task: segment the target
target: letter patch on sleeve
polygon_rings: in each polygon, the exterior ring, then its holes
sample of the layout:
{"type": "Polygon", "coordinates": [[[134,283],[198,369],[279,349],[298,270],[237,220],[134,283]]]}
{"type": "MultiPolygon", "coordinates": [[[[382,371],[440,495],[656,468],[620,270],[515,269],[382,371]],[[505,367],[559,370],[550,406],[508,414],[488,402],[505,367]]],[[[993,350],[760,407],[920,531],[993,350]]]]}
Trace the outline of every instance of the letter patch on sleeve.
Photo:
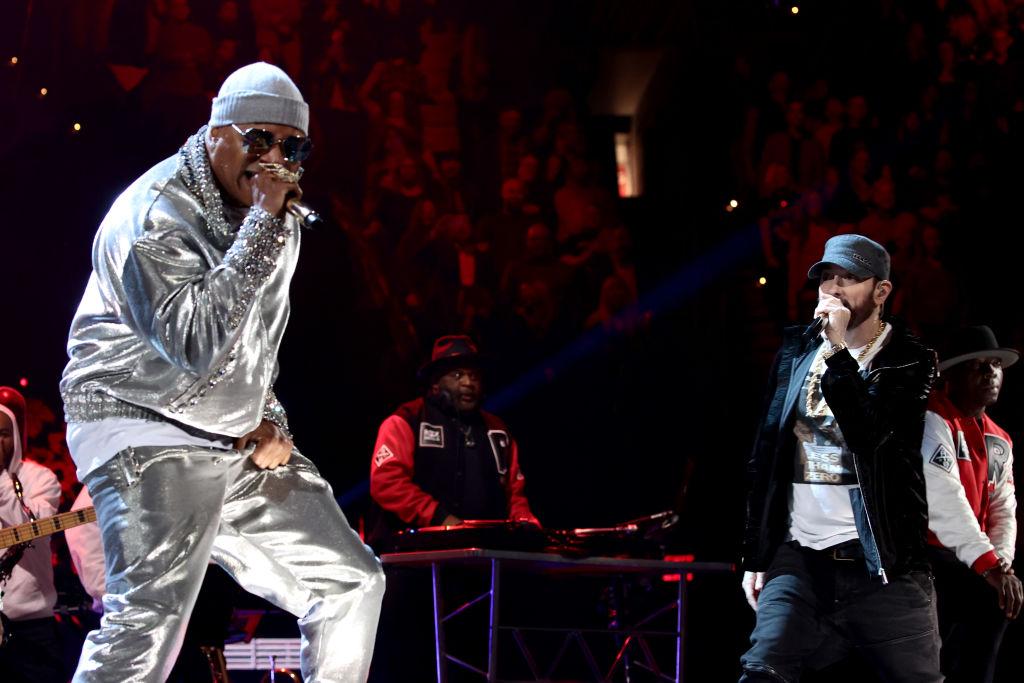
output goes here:
{"type": "Polygon", "coordinates": [[[1008,461],[1009,461],[1010,449],[1009,443],[1000,437],[990,434],[985,434],[985,439],[988,455],[988,475],[990,483],[995,483],[1002,477],[1008,461]]]}
{"type": "Polygon", "coordinates": [[[503,430],[488,430],[487,434],[495,460],[496,468],[498,473],[503,476],[507,474],[508,470],[510,455],[509,456],[510,440],[508,433],[503,430]]]}
{"type": "Polygon", "coordinates": [[[379,468],[387,461],[395,457],[394,453],[390,450],[386,444],[382,444],[375,454],[374,457],[374,464],[379,468]]]}
{"type": "Polygon", "coordinates": [[[954,458],[943,445],[939,445],[933,454],[930,459],[931,463],[947,472],[951,472],[954,464],[954,458]]]}

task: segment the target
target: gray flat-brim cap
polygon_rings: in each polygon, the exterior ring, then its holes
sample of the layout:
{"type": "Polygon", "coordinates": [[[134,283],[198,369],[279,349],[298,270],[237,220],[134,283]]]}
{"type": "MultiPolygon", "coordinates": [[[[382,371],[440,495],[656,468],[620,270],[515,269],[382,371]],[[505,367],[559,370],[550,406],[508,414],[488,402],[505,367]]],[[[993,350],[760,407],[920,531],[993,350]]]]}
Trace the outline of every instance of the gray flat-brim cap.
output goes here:
{"type": "Polygon", "coordinates": [[[809,268],[808,279],[817,279],[824,268],[831,264],[841,267],[859,278],[875,277],[881,280],[888,280],[890,273],[890,256],[882,245],[864,236],[856,234],[844,234],[834,236],[827,241],[822,259],[809,268]]]}

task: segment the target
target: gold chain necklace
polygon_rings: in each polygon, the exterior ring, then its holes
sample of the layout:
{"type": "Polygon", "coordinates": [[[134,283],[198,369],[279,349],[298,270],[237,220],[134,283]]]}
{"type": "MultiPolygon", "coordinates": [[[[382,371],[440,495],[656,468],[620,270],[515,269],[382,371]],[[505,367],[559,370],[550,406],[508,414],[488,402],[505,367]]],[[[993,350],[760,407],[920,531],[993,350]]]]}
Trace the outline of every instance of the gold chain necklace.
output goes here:
{"type": "MultiPolygon", "coordinates": [[[[806,401],[806,413],[808,417],[817,418],[829,414],[828,406],[820,389],[821,380],[824,370],[825,360],[822,353],[818,353],[809,373],[806,401]]],[[[885,323],[879,318],[877,331],[857,356],[858,363],[863,361],[881,336],[885,329],[885,323]]]]}

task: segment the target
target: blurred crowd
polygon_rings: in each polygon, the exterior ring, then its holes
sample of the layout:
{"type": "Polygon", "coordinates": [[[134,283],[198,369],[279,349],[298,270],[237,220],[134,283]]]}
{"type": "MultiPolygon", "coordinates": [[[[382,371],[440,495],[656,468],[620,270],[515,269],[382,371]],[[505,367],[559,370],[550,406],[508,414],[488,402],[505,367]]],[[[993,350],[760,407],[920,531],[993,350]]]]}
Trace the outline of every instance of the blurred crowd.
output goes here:
{"type": "Polygon", "coordinates": [[[979,238],[979,215],[975,207],[1002,201],[1001,190],[1011,184],[1024,138],[1024,41],[1024,3],[1014,0],[943,0],[913,3],[881,2],[869,18],[875,30],[861,53],[841,56],[846,66],[825,77],[810,59],[799,67],[755,75],[750,54],[735,58],[732,90],[738,127],[731,148],[733,173],[742,199],[752,206],[760,229],[764,262],[778,283],[771,296],[772,313],[781,319],[803,320],[813,308],[814,288],[806,286],[806,269],[816,261],[826,240],[836,233],[858,232],[885,244],[892,254],[896,297],[891,307],[929,341],[940,344],[943,332],[973,313],[959,284],[979,267],[956,259],[960,245],[979,238]]]}
{"type": "Polygon", "coordinates": [[[585,110],[566,87],[512,88],[501,82],[496,60],[517,60],[516,54],[496,53],[496,35],[476,19],[485,9],[463,2],[380,0],[327,0],[297,3],[285,0],[226,0],[196,4],[185,0],[151,0],[146,3],[110,2],[109,59],[114,69],[141,77],[132,96],[154,134],[179,130],[182,121],[203,122],[216,88],[226,75],[242,64],[261,59],[284,68],[303,88],[312,110],[311,132],[315,150],[304,187],[346,236],[361,311],[381,325],[400,361],[418,360],[423,347],[439,334],[471,333],[498,356],[513,348],[515,357],[535,360],[559,348],[585,328],[613,324],[637,302],[637,285],[629,232],[617,216],[612,188],[588,138],[585,110]]]}

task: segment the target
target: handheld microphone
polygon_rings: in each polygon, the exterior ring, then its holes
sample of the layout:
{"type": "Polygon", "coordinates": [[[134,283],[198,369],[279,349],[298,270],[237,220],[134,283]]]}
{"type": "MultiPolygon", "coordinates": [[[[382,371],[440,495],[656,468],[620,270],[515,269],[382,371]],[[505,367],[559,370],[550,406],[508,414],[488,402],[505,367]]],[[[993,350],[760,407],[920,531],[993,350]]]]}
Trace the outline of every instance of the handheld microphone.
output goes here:
{"type": "Polygon", "coordinates": [[[295,199],[289,199],[286,203],[286,210],[294,216],[299,219],[300,224],[307,229],[317,228],[322,226],[324,222],[321,216],[307,205],[299,200],[295,199]]]}
{"type": "Polygon", "coordinates": [[[813,322],[807,327],[804,333],[804,337],[808,339],[812,339],[820,334],[824,327],[826,319],[825,317],[820,316],[815,318],[813,322]]]}
{"type": "MultiPolygon", "coordinates": [[[[324,222],[321,216],[307,205],[297,198],[287,199],[285,206],[286,210],[298,219],[301,225],[306,228],[314,228],[322,226],[324,222]]],[[[291,171],[281,164],[276,163],[260,162],[260,167],[273,174],[279,179],[291,183],[298,183],[303,174],[303,169],[299,167],[298,171],[291,171]]]]}

